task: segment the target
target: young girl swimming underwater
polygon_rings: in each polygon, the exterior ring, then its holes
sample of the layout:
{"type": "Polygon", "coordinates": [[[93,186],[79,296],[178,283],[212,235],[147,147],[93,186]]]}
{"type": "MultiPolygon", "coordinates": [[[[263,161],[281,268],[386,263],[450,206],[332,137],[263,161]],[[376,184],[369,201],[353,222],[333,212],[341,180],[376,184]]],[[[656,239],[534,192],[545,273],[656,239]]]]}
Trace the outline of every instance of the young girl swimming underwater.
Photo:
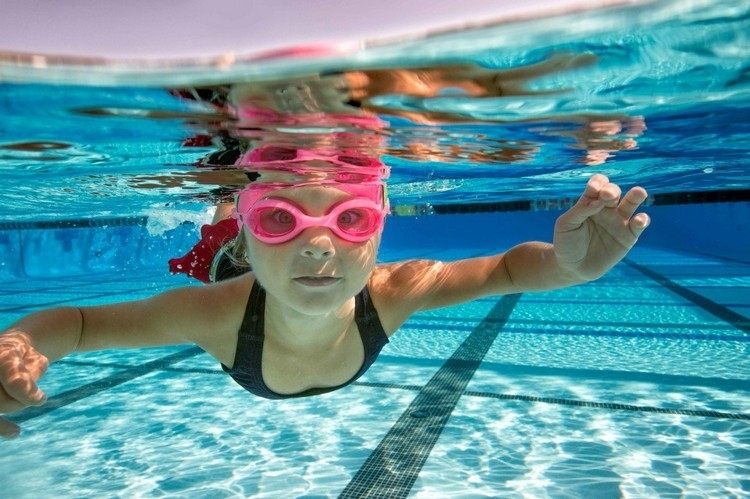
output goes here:
{"type": "MultiPolygon", "coordinates": [[[[50,363],[72,352],[194,343],[213,356],[240,385],[257,396],[276,398],[305,396],[331,391],[351,383],[368,369],[385,343],[414,312],[469,301],[483,296],[553,289],[591,281],[603,275],[625,256],[649,223],[649,216],[636,211],[648,196],[642,187],[633,187],[623,196],[619,187],[600,174],[591,177],[579,201],[556,220],[553,243],[526,242],[498,255],[447,262],[422,260],[375,264],[387,209],[381,182],[354,184],[330,182],[287,185],[251,184],[239,193],[234,212],[252,271],[222,282],[172,290],[144,300],[91,307],[62,307],[36,312],[19,320],[0,335],[0,413],[10,413],[45,403],[46,397],[37,384],[50,363]]],[[[0,417],[0,436],[15,437],[20,431],[17,425],[0,417]]]]}

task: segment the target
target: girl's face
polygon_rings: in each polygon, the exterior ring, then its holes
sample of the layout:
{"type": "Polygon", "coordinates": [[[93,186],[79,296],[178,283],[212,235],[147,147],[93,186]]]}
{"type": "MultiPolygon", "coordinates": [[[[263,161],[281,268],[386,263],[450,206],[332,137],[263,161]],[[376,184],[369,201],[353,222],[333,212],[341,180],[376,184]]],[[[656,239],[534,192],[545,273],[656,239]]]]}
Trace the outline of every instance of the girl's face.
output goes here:
{"type": "MultiPolygon", "coordinates": [[[[334,311],[364,288],[374,267],[380,241],[381,231],[365,242],[353,243],[339,238],[328,227],[307,227],[293,240],[279,244],[264,244],[246,231],[247,252],[254,274],[268,294],[301,313],[312,315],[325,314],[334,311]]],[[[270,193],[267,197],[287,199],[295,203],[311,216],[323,216],[334,204],[353,197],[348,193],[331,187],[303,186],[276,190],[270,193]]]]}

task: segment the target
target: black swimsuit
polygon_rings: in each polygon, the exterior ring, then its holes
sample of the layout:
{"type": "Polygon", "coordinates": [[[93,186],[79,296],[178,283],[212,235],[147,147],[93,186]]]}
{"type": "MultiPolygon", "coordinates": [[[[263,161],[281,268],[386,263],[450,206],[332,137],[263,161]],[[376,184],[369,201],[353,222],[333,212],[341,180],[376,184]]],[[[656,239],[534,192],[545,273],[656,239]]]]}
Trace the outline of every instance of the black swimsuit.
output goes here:
{"type": "Polygon", "coordinates": [[[355,319],[364,348],[364,361],[357,373],[348,381],[338,386],[321,388],[312,388],[299,393],[289,394],[281,394],[274,392],[265,384],[262,374],[262,357],[264,333],[265,291],[255,280],[249,297],[243,321],[239,331],[234,364],[231,369],[222,364],[223,370],[231,375],[236,382],[248,391],[258,396],[271,399],[282,399],[322,394],[341,388],[353,382],[365,373],[375,360],[383,346],[389,341],[380,321],[378,314],[371,300],[366,286],[355,298],[355,319]]]}

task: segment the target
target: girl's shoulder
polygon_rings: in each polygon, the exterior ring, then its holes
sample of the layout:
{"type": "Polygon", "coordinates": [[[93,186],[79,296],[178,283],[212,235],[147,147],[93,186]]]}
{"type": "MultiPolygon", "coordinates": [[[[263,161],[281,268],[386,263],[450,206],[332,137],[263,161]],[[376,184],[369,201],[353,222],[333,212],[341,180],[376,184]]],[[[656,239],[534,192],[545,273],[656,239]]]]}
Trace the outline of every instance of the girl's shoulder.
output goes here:
{"type": "Polygon", "coordinates": [[[209,291],[219,297],[225,298],[228,301],[234,302],[239,299],[242,301],[248,297],[253,285],[255,281],[254,273],[250,271],[235,277],[199,287],[209,291]],[[242,297],[244,294],[244,299],[242,297]]]}
{"type": "Polygon", "coordinates": [[[255,278],[253,272],[247,272],[237,277],[218,282],[210,285],[202,286],[206,293],[205,298],[209,304],[209,308],[213,310],[216,316],[214,320],[232,330],[237,330],[241,324],[250,294],[255,278]]]}
{"type": "Polygon", "coordinates": [[[374,269],[369,282],[369,286],[376,288],[378,293],[393,298],[402,299],[406,296],[408,297],[414,291],[411,286],[422,281],[438,267],[443,263],[431,260],[418,259],[379,264],[374,269]]]}
{"type": "Polygon", "coordinates": [[[420,296],[422,295],[420,282],[423,277],[433,269],[436,262],[425,260],[410,260],[398,262],[382,264],[376,266],[368,282],[368,289],[383,326],[389,336],[393,334],[412,314],[421,308],[420,296]]]}
{"type": "Polygon", "coordinates": [[[178,288],[169,293],[173,295],[173,301],[183,306],[183,310],[191,310],[191,312],[215,316],[212,320],[239,312],[240,308],[244,311],[244,307],[255,279],[251,271],[238,276],[215,283],[178,288]]]}
{"type": "Polygon", "coordinates": [[[230,365],[234,356],[238,332],[243,320],[248,299],[255,279],[253,273],[246,273],[237,277],[213,284],[185,288],[185,313],[194,317],[191,323],[191,340],[220,361],[230,365]]]}

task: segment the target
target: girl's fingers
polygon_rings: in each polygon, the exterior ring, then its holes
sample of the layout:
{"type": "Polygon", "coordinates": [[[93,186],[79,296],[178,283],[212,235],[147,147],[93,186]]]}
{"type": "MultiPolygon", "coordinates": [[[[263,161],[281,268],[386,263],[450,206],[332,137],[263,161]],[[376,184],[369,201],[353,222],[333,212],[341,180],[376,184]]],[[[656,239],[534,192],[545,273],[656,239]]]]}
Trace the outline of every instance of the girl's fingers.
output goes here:
{"type": "Polygon", "coordinates": [[[643,232],[650,222],[648,215],[644,213],[632,216],[647,197],[647,192],[641,186],[630,189],[623,197],[620,188],[617,184],[611,183],[607,177],[601,174],[595,174],[588,181],[584,192],[575,205],[558,219],[557,228],[563,232],[577,229],[590,217],[594,216],[605,208],[616,209],[617,214],[622,218],[623,222],[627,222],[630,231],[637,237],[643,232]]]}
{"type": "Polygon", "coordinates": [[[620,187],[616,184],[610,183],[604,186],[600,192],[600,197],[605,207],[609,208],[613,208],[618,205],[619,201],[620,201],[621,191],[620,187]]]}
{"type": "Polygon", "coordinates": [[[628,225],[631,231],[637,239],[641,234],[648,226],[650,223],[650,217],[645,213],[639,213],[630,219],[628,225]]]}
{"type": "Polygon", "coordinates": [[[577,229],[585,220],[599,212],[604,208],[604,202],[600,196],[602,189],[610,183],[605,175],[595,174],[589,179],[583,193],[574,206],[558,218],[557,225],[557,229],[565,232],[577,229]]]}
{"type": "Polygon", "coordinates": [[[600,195],[600,191],[609,183],[609,179],[605,176],[601,174],[594,174],[588,181],[583,194],[581,198],[587,198],[590,200],[594,200],[598,199],[600,195]]]}
{"type": "Polygon", "coordinates": [[[4,391],[9,397],[25,406],[32,405],[39,405],[45,402],[46,397],[36,384],[36,379],[26,367],[25,363],[22,358],[17,357],[9,359],[6,359],[0,370],[0,385],[4,391]]]}
{"type": "Polygon", "coordinates": [[[630,219],[638,208],[647,198],[647,192],[642,187],[634,187],[627,192],[617,207],[618,214],[625,219],[630,219]]]}
{"type": "Polygon", "coordinates": [[[13,405],[13,402],[17,402],[24,406],[43,404],[46,400],[46,396],[38,387],[36,381],[46,372],[48,365],[48,359],[37,351],[20,336],[4,335],[0,351],[0,407],[4,411],[10,411],[6,406],[13,405]]]}
{"type": "Polygon", "coordinates": [[[33,359],[26,362],[25,366],[31,376],[33,384],[31,387],[32,391],[29,395],[33,405],[43,405],[47,400],[47,396],[37,385],[37,381],[46,373],[50,363],[44,355],[35,355],[33,359]]]}
{"type": "Polygon", "coordinates": [[[595,174],[588,181],[581,199],[588,206],[595,206],[600,203],[605,207],[615,207],[619,201],[621,194],[621,189],[617,184],[611,183],[607,177],[601,174],[595,174]]]}
{"type": "Polygon", "coordinates": [[[27,357],[25,361],[24,366],[30,373],[37,380],[43,376],[46,372],[49,366],[49,362],[47,358],[43,355],[36,352],[32,355],[27,357]]]}

